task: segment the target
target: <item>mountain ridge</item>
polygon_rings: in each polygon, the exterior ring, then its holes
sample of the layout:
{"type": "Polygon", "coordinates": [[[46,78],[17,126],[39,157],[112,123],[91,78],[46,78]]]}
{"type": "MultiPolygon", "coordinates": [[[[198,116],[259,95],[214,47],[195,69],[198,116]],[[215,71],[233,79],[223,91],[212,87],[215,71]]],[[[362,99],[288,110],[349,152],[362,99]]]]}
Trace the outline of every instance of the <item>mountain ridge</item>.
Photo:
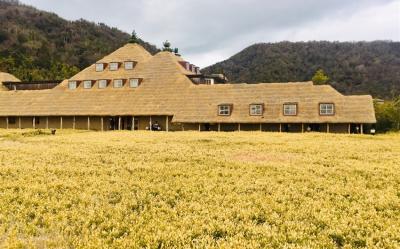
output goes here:
{"type": "MultiPolygon", "coordinates": [[[[13,74],[22,80],[32,80],[61,79],[68,78],[84,68],[128,42],[130,35],[116,28],[112,28],[102,23],[96,23],[87,21],[83,19],[72,21],[65,20],[54,13],[39,10],[31,6],[25,5],[13,0],[0,0],[0,70],[13,74]]],[[[159,51],[155,46],[142,40],[138,40],[140,44],[153,54],[159,51]]]]}
{"type": "Polygon", "coordinates": [[[335,42],[323,41],[295,42],[284,41],[275,43],[257,43],[246,48],[226,60],[217,63],[203,69],[202,73],[224,73],[232,83],[247,82],[247,83],[268,82],[309,81],[318,69],[323,69],[330,78],[329,83],[343,94],[369,94],[381,98],[390,98],[400,94],[400,42],[388,41],[335,42]]]}

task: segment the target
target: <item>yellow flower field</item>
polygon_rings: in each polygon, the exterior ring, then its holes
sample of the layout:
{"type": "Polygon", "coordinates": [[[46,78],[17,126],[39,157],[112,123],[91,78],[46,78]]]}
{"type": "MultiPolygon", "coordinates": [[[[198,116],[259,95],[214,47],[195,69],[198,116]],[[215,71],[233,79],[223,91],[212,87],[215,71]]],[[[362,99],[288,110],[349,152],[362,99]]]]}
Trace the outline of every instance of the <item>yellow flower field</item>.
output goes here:
{"type": "Polygon", "coordinates": [[[0,248],[364,248],[400,248],[400,134],[376,135],[290,134],[250,132],[218,133],[178,132],[174,133],[154,132],[116,132],[58,131],[55,136],[30,130],[0,130],[0,248]]]}

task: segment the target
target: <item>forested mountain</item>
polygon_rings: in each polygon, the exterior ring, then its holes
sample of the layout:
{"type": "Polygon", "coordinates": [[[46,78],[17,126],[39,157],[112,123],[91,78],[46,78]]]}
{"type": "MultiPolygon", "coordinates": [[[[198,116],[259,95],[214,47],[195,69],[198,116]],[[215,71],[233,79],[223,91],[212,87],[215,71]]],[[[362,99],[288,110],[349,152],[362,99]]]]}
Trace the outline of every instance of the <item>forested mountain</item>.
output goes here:
{"type": "Polygon", "coordinates": [[[286,42],[254,44],[228,59],[204,69],[205,73],[221,72],[225,73],[229,80],[235,82],[246,82],[250,83],[263,82],[309,81],[318,69],[323,69],[330,79],[328,83],[341,92],[347,94],[371,94],[375,97],[390,98],[400,94],[400,42],[381,41],[369,42],[286,42]]]}
{"type": "MultiPolygon", "coordinates": [[[[103,24],[97,24],[86,21],[82,19],[77,21],[68,21],[61,18],[55,14],[38,10],[32,7],[20,4],[16,1],[4,0],[0,0],[0,70],[11,73],[23,80],[62,79],[67,78],[128,42],[130,35],[115,28],[111,28],[103,24]]],[[[155,53],[158,49],[154,46],[141,40],[140,43],[149,51],[155,53]]]]}

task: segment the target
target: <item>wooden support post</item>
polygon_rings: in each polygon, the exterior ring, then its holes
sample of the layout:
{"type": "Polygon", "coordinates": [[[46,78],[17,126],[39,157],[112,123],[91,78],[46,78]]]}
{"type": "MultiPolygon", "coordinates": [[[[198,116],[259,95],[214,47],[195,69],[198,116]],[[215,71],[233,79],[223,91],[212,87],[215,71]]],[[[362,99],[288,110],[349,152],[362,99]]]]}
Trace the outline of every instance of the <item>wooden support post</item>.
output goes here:
{"type": "Polygon", "coordinates": [[[280,122],[279,127],[279,132],[282,132],[282,124],[280,122]]]}
{"type": "Polygon", "coordinates": [[[87,129],[90,130],[90,116],[88,116],[87,123],[87,129]]]}
{"type": "Polygon", "coordinates": [[[221,127],[219,122],[218,124],[218,132],[222,131],[221,130],[221,127]]]}
{"type": "Polygon", "coordinates": [[[64,117],[60,116],[60,129],[63,129],[63,118],[64,117]]]}
{"type": "Polygon", "coordinates": [[[185,131],[184,124],[182,122],[182,131],[185,131]]]}
{"type": "Polygon", "coordinates": [[[200,133],[201,130],[201,124],[199,122],[198,127],[200,133]]]}
{"type": "Polygon", "coordinates": [[[73,129],[76,129],[76,116],[73,116],[73,129]]]}
{"type": "Polygon", "coordinates": [[[19,123],[19,129],[21,129],[22,128],[21,123],[21,118],[20,116],[18,121],[19,123]]]}
{"type": "Polygon", "coordinates": [[[352,133],[351,132],[351,124],[348,124],[348,134],[352,133]]]}
{"type": "Polygon", "coordinates": [[[102,116],[101,119],[101,131],[104,131],[104,120],[102,116]]]}
{"type": "Polygon", "coordinates": [[[132,116],[132,120],[131,129],[133,132],[135,129],[135,118],[136,117],[132,116]]]}
{"type": "Polygon", "coordinates": [[[150,115],[149,129],[151,132],[152,130],[152,118],[150,115]]]}
{"type": "Polygon", "coordinates": [[[121,123],[122,119],[120,115],[118,118],[118,130],[121,130],[121,123]]]}
{"type": "Polygon", "coordinates": [[[36,128],[35,123],[36,125],[36,117],[33,117],[32,120],[32,126],[34,130],[36,128]]]}
{"type": "Polygon", "coordinates": [[[302,122],[301,127],[302,133],[304,133],[304,124],[302,122]]]}
{"type": "Polygon", "coordinates": [[[327,133],[331,132],[330,131],[329,123],[327,123],[327,133]]]}
{"type": "Polygon", "coordinates": [[[238,123],[238,130],[240,133],[241,129],[241,125],[242,124],[238,123]]]}
{"type": "Polygon", "coordinates": [[[260,123],[259,128],[260,133],[262,130],[262,123],[260,123]]]}
{"type": "Polygon", "coordinates": [[[6,117],[6,129],[9,129],[9,117],[6,117]]]}
{"type": "Polygon", "coordinates": [[[360,127],[361,134],[364,134],[363,124],[361,124],[360,127]]]}
{"type": "Polygon", "coordinates": [[[166,130],[168,133],[169,129],[169,116],[166,116],[166,130]]]}
{"type": "Polygon", "coordinates": [[[46,129],[49,129],[49,118],[50,117],[46,116],[46,129]]]}

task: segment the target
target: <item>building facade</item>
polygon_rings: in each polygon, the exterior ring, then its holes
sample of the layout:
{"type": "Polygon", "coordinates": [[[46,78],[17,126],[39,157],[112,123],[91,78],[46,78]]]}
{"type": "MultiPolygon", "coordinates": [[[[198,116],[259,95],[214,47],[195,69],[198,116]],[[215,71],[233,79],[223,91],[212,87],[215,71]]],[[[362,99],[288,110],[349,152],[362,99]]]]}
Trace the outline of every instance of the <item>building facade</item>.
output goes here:
{"type": "Polygon", "coordinates": [[[16,82],[4,81],[0,90],[0,128],[25,128],[86,129],[103,131],[112,130],[145,130],[155,125],[165,131],[184,131],[188,130],[205,131],[260,131],[295,132],[318,131],[324,132],[359,133],[367,132],[368,128],[376,122],[371,96],[344,96],[329,85],[315,85],[311,82],[240,84],[217,84],[227,81],[224,77],[219,75],[205,76],[200,73],[199,68],[185,61],[181,57],[170,52],[160,52],[153,56],[138,44],[127,44],[69,79],[65,80],[51,88],[38,90],[17,90],[25,87],[16,87],[16,82]]]}

